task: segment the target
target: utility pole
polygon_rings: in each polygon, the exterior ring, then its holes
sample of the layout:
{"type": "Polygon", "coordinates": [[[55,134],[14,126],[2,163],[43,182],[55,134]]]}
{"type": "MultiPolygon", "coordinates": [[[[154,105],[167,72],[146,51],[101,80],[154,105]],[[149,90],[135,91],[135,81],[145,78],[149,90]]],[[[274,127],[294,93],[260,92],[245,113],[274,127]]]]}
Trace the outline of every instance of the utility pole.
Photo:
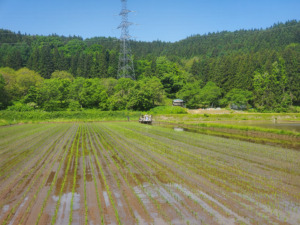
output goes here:
{"type": "Polygon", "coordinates": [[[133,25],[133,23],[129,22],[128,19],[128,14],[133,11],[131,11],[127,9],[127,0],[121,0],[122,4],[122,10],[119,15],[122,17],[122,21],[120,25],[119,24],[118,29],[121,29],[120,46],[119,62],[118,71],[118,79],[121,78],[130,78],[134,80],[135,80],[135,75],[132,56],[131,54],[130,41],[131,36],[129,34],[129,26],[133,25]]]}

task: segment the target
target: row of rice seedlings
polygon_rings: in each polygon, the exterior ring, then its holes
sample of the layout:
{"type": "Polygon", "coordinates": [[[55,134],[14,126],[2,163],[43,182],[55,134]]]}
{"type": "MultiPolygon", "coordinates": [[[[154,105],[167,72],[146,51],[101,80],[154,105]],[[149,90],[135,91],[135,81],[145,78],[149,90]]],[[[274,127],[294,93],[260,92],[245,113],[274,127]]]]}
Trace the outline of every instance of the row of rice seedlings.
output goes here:
{"type": "MultiPolygon", "coordinates": [[[[153,178],[158,184],[162,185],[169,194],[171,194],[175,200],[179,201],[175,194],[168,188],[164,187],[166,186],[156,178],[152,176],[152,180],[153,178]]],[[[187,208],[187,210],[191,212],[193,216],[195,216],[197,219],[197,212],[196,212],[187,205],[185,204],[181,201],[180,203],[187,208]]],[[[154,163],[151,167],[155,168],[159,167],[162,170],[166,169],[165,167],[165,163],[163,167],[161,167],[159,163],[155,162],[152,163],[154,163]]],[[[140,152],[133,157],[136,158],[140,155],[141,151],[138,151],[140,152]]],[[[147,157],[147,159],[152,161],[154,160],[152,160],[154,156],[150,157],[147,157]]],[[[116,141],[121,139],[121,137],[118,137],[115,139],[116,141]]],[[[178,208],[177,210],[175,209],[180,216],[181,214],[182,213],[178,211],[178,208]]],[[[177,176],[175,180],[180,181],[177,176]]],[[[124,142],[126,141],[122,140],[122,144],[124,144],[124,142]]],[[[161,157],[161,154],[159,154],[158,157],[161,157]]],[[[167,175],[170,175],[175,174],[173,173],[169,174],[167,175]]],[[[182,181],[182,183],[185,183],[185,181],[182,181]]],[[[150,151],[153,153],[153,150],[150,151]]]]}
{"type": "MultiPolygon", "coordinates": [[[[26,167],[22,169],[10,183],[5,186],[7,187],[3,187],[0,193],[0,196],[6,193],[6,191],[9,191],[9,195],[6,195],[5,199],[9,199],[10,196],[13,196],[18,189],[18,187],[22,185],[26,180],[29,176],[35,174],[33,172],[41,167],[41,162],[45,161],[50,153],[51,153],[52,149],[50,146],[47,150],[47,148],[44,148],[45,152],[43,151],[39,151],[37,155],[32,156],[34,159],[35,160],[31,163],[26,167]],[[18,181],[22,175],[23,174],[25,174],[24,178],[15,185],[13,190],[8,190],[14,182],[18,181]],[[30,168],[32,169],[28,170],[30,166],[32,167],[30,168]]],[[[57,138],[52,138],[53,146],[57,140],[57,138]]],[[[57,133],[52,134],[51,132],[50,137],[53,137],[55,135],[57,135],[57,133]]],[[[5,204],[5,203],[6,202],[2,202],[0,208],[5,204]]],[[[35,150],[39,148],[37,146],[35,150]]],[[[49,137],[49,135],[47,138],[48,141],[49,137]]],[[[46,139],[41,139],[44,140],[46,139]]]]}
{"type": "MultiPolygon", "coordinates": [[[[232,172],[236,172],[234,170],[236,169],[234,168],[228,167],[225,169],[231,170],[232,172]]],[[[234,174],[240,174],[240,172],[238,171],[234,174]]],[[[221,185],[221,188],[225,188],[226,191],[226,187],[222,187],[221,185]]],[[[227,190],[230,191],[230,190],[231,189],[227,190]]],[[[229,170],[228,172],[230,172],[229,170]]],[[[223,169],[224,169],[224,168],[223,167],[223,169]]],[[[242,172],[242,171],[241,170],[241,172],[242,172]]],[[[193,175],[194,175],[194,174],[193,173],[193,175]]],[[[255,182],[254,183],[255,185],[255,182]]],[[[219,191],[220,191],[220,190],[219,189],[219,191]]]]}
{"type": "Polygon", "coordinates": [[[84,135],[86,135],[86,130],[84,129],[82,133],[82,137],[81,138],[82,140],[81,145],[82,149],[82,153],[83,171],[84,189],[84,198],[85,214],[85,225],[88,224],[88,210],[87,201],[86,184],[86,170],[85,153],[86,147],[85,142],[84,135]]]}
{"type": "MultiPolygon", "coordinates": [[[[189,175],[190,175],[192,170],[193,171],[197,174],[199,173],[197,172],[202,170],[203,164],[210,164],[211,162],[204,158],[195,154],[191,154],[188,150],[181,149],[176,146],[171,145],[163,146],[163,143],[159,142],[156,141],[156,144],[162,148],[153,148],[152,152],[150,153],[157,152],[159,156],[164,156],[163,159],[165,160],[163,164],[167,163],[166,159],[167,160],[174,166],[174,161],[177,168],[180,168],[189,175]],[[199,165],[199,160],[201,160],[201,162],[199,165]],[[198,165],[202,167],[197,168],[198,165]],[[170,150],[168,149],[172,149],[172,151],[170,150]],[[183,168],[186,167],[188,168],[183,168]]],[[[151,139],[149,141],[150,143],[154,141],[155,140],[151,139]]],[[[143,135],[143,142],[145,142],[145,139],[143,135]]],[[[213,165],[216,166],[218,165],[213,165]]]]}
{"type": "MultiPolygon", "coordinates": [[[[192,211],[190,210],[192,209],[188,210],[192,212],[193,215],[196,215],[196,212],[192,211]]],[[[160,151],[158,155],[161,156],[163,154],[163,150],[161,154],[160,155],[160,151]]],[[[145,137],[143,137],[143,143],[145,141],[145,137]]],[[[172,195],[171,190],[169,193],[172,195]]],[[[150,158],[152,159],[152,157],[147,157],[150,158]]],[[[168,187],[166,190],[168,191],[168,187]]],[[[117,137],[116,141],[118,139],[117,137]]],[[[174,195],[172,196],[175,197],[174,195]]],[[[189,206],[188,209],[190,208],[189,206]]],[[[160,149],[159,147],[158,149],[160,149]]],[[[135,135],[136,135],[136,134],[135,133],[135,135]]],[[[152,141],[153,141],[153,140],[152,139],[152,141]]],[[[150,144],[150,143],[149,142],[149,144],[150,144]]],[[[153,144],[152,143],[152,145],[153,145],[153,144]]],[[[161,146],[161,145],[160,144],[160,146],[161,146]]],[[[155,164],[154,163],[154,165],[155,165],[155,164]]],[[[175,199],[176,199],[177,198],[175,198],[175,199]]]]}
{"type": "MultiPolygon", "coordinates": [[[[68,173],[70,166],[71,162],[74,149],[75,148],[71,148],[71,151],[68,157],[67,166],[64,173],[64,178],[62,182],[60,191],[58,200],[56,206],[54,214],[52,217],[51,223],[52,225],[56,223],[58,211],[60,206],[61,200],[62,195],[65,184],[68,177],[68,173]]],[[[80,138],[80,135],[77,137],[80,138]]]]}
{"type": "Polygon", "coordinates": [[[244,210],[248,212],[248,217],[252,218],[251,219],[250,222],[253,223],[265,223],[263,224],[269,223],[279,223],[283,221],[277,220],[276,219],[277,215],[276,213],[277,209],[275,205],[275,203],[268,209],[270,210],[266,210],[266,205],[262,206],[263,203],[259,203],[262,201],[260,197],[253,195],[244,195],[238,194],[238,197],[242,198],[243,200],[240,205],[244,210]],[[249,216],[253,214],[255,216],[249,216]]]}
{"type": "MultiPolygon", "coordinates": [[[[90,163],[92,171],[92,175],[95,188],[96,193],[97,201],[99,212],[101,219],[101,224],[103,225],[104,223],[104,214],[102,209],[100,197],[97,184],[97,180],[95,174],[95,170],[92,160],[91,153],[92,152],[88,151],[89,155],[89,159],[91,163],[90,163]]],[[[92,143],[90,132],[88,129],[88,138],[90,145],[91,148],[91,141],[92,143]]]]}
{"type": "MultiPolygon", "coordinates": [[[[100,143],[101,147],[100,147],[98,142],[96,141],[93,142],[98,146],[98,147],[101,151],[101,155],[104,159],[105,161],[105,165],[110,169],[108,169],[113,176],[113,177],[116,182],[119,189],[120,191],[121,189],[121,182],[115,171],[112,167],[111,163],[105,153],[106,151],[107,153],[107,148],[105,147],[106,148],[102,147],[106,144],[103,142],[100,143]]],[[[131,207],[132,206],[128,205],[129,210],[132,216],[133,215],[135,217],[131,207]]],[[[90,132],[88,129],[88,133],[90,132]]],[[[92,140],[90,139],[89,139],[90,141],[92,140]]]]}
{"type": "Polygon", "coordinates": [[[26,126],[1,126],[0,133],[0,149],[2,148],[1,146],[5,143],[7,143],[19,136],[24,135],[24,131],[29,130],[33,130],[39,128],[37,125],[33,124],[29,124],[26,126]]]}
{"type": "Polygon", "coordinates": [[[44,211],[46,205],[51,193],[56,182],[58,177],[58,175],[63,164],[67,155],[68,155],[70,151],[70,147],[71,143],[72,143],[71,149],[75,148],[74,147],[75,141],[76,143],[76,138],[78,138],[79,132],[79,128],[77,128],[77,130],[75,134],[74,133],[74,138],[70,138],[67,146],[65,149],[64,155],[63,156],[59,164],[58,169],[57,169],[53,180],[51,184],[49,189],[48,190],[47,195],[45,198],[40,211],[39,213],[36,221],[35,224],[36,225],[38,224],[44,211]],[[73,141],[73,144],[72,142],[73,141]]]}
{"type": "MultiPolygon", "coordinates": [[[[190,177],[194,177],[196,175],[200,175],[196,172],[202,168],[197,168],[193,162],[194,158],[196,161],[197,157],[195,154],[194,157],[186,158],[188,157],[183,158],[182,156],[188,156],[190,152],[179,149],[179,152],[175,151],[174,152],[176,153],[174,158],[170,158],[171,161],[176,163],[177,165],[178,163],[178,168],[184,169],[182,168],[187,167],[185,171],[190,177]],[[178,152],[182,153],[178,155],[178,152]],[[194,172],[193,174],[190,172],[194,172]]],[[[213,208],[216,209],[224,215],[229,216],[227,212],[221,207],[212,201],[206,198],[201,197],[205,202],[213,208]]],[[[206,211],[197,201],[193,200],[191,196],[187,195],[188,198],[190,199],[200,207],[204,211],[206,211]]],[[[197,213],[188,206],[187,207],[191,213],[195,216],[197,216],[197,213]]],[[[192,189],[190,190],[196,197],[197,193],[197,192],[192,189]]],[[[176,180],[178,180],[178,182],[180,178],[177,176],[176,180]]],[[[208,160],[204,160],[207,161],[204,163],[209,163],[208,160]]],[[[182,183],[186,183],[186,181],[181,181],[182,183]]],[[[193,179],[197,181],[197,177],[193,179]]],[[[206,173],[208,172],[210,171],[206,171],[206,173]]],[[[173,173],[169,174],[172,175],[172,174],[173,173]]]]}
{"type": "MultiPolygon", "coordinates": [[[[24,220],[27,215],[30,211],[36,201],[36,199],[40,191],[44,186],[52,170],[52,169],[59,158],[61,156],[63,152],[63,148],[60,148],[61,144],[63,147],[67,141],[67,139],[64,139],[61,135],[60,138],[60,143],[56,145],[54,150],[51,152],[53,152],[51,156],[48,158],[52,158],[56,153],[57,155],[53,161],[50,168],[48,169],[48,173],[45,175],[43,180],[40,186],[34,195],[33,199],[30,202],[28,206],[19,223],[22,224],[24,223],[24,220]]],[[[66,134],[62,136],[67,136],[69,139],[71,135],[70,129],[69,131],[68,129],[66,134]]]]}
{"type": "MultiPolygon", "coordinates": [[[[104,158],[106,162],[106,164],[109,168],[109,170],[112,174],[115,180],[120,191],[122,192],[121,184],[121,180],[118,176],[115,170],[113,169],[112,168],[110,160],[112,161],[114,166],[118,169],[119,173],[124,179],[124,175],[119,166],[111,156],[108,160],[107,155],[103,155],[104,158]]],[[[124,198],[128,208],[131,215],[135,220],[137,224],[139,223],[138,219],[135,215],[132,208],[126,195],[123,195],[124,198]]],[[[104,148],[101,148],[97,142],[98,147],[104,151],[104,149],[107,151],[112,152],[111,150],[111,146],[107,145],[107,141],[102,139],[101,144],[102,144],[104,148]]],[[[129,185],[128,181],[126,178],[127,182],[126,183],[129,185]]],[[[133,189],[131,186],[131,190],[133,191],[133,189]]],[[[143,207],[144,208],[145,208],[144,204],[143,207]]],[[[134,191],[133,193],[135,193],[134,191]]],[[[123,191],[124,193],[124,190],[123,191]]]]}
{"type": "MultiPolygon", "coordinates": [[[[28,160],[23,160],[26,158],[31,159],[33,160],[29,160],[29,163],[24,167],[23,163],[21,163],[17,164],[11,172],[15,172],[20,166],[22,168],[12,182],[16,180],[24,173],[28,174],[27,169],[38,163],[42,160],[43,160],[43,157],[38,157],[41,155],[45,154],[46,150],[49,150],[48,145],[42,148],[41,147],[48,140],[49,144],[54,143],[57,138],[54,138],[50,139],[49,136],[52,137],[57,137],[57,135],[59,135],[60,130],[56,129],[57,130],[52,130],[52,132],[44,135],[40,135],[38,139],[34,140],[37,141],[33,143],[32,142],[30,147],[27,148],[31,148],[30,153],[32,154],[21,157],[24,162],[28,162],[28,160]]],[[[6,178],[1,180],[3,182],[8,178],[10,178],[10,175],[7,170],[10,168],[3,168],[3,171],[6,171],[5,176],[6,174],[6,178]]],[[[25,151],[27,150],[24,145],[17,151],[25,151]]],[[[18,153],[14,154],[18,157],[22,156],[22,154],[16,154],[18,153]]],[[[1,191],[0,189],[0,195],[5,189],[4,187],[1,191]]],[[[31,169],[30,174],[32,171],[31,169]]]]}
{"type": "MultiPolygon", "coordinates": [[[[72,224],[73,216],[73,210],[74,198],[76,186],[77,176],[78,161],[79,151],[79,146],[80,140],[79,135],[81,131],[81,127],[79,127],[79,130],[77,138],[76,149],[75,165],[73,178],[72,195],[70,207],[69,224],[69,225],[72,224]]],[[[76,142],[74,140],[73,144],[76,142]]],[[[72,146],[72,147],[73,148],[75,146],[72,146]]]]}
{"type": "MultiPolygon", "coordinates": [[[[203,140],[200,141],[193,136],[192,137],[194,138],[190,138],[190,135],[198,135],[199,137],[199,134],[187,133],[180,133],[180,135],[175,132],[168,129],[164,129],[163,131],[160,130],[164,128],[160,128],[154,127],[157,129],[148,129],[147,132],[144,131],[140,129],[136,129],[135,128],[136,132],[143,134],[142,135],[146,136],[146,135],[152,138],[158,140],[155,144],[160,145],[161,145],[167,142],[171,142],[169,140],[170,140],[175,143],[173,144],[179,143],[183,143],[189,151],[185,151],[185,154],[181,155],[181,160],[190,158],[189,157],[189,155],[194,156],[192,157],[199,156],[203,156],[204,153],[208,154],[209,152],[209,157],[214,157],[211,153],[215,150],[210,148],[216,146],[208,146],[204,144],[203,145],[203,140]],[[160,137],[167,139],[167,140],[163,140],[159,141],[160,137]],[[158,128],[159,129],[157,134],[156,132],[158,128]],[[153,136],[149,135],[150,132],[153,136]],[[193,149],[196,147],[195,151],[193,149]]],[[[176,148],[171,151],[168,151],[167,149],[166,153],[171,154],[178,154],[177,151],[183,150],[174,145],[172,146],[176,148]]],[[[216,138],[214,137],[208,137],[204,136],[205,140],[211,138],[216,138]]],[[[219,160],[215,162],[222,163],[219,160]]],[[[150,143],[153,140],[149,139],[150,143]]],[[[179,158],[178,157],[174,155],[175,158],[179,158]]],[[[219,152],[223,152],[219,149],[219,152]]],[[[202,135],[201,138],[203,138],[202,135]]],[[[166,147],[168,146],[167,144],[166,147]]],[[[193,164],[196,165],[198,164],[193,164]]]]}
{"type": "MultiPolygon", "coordinates": [[[[223,170],[227,171],[229,174],[230,170],[232,172],[236,172],[234,171],[235,169],[236,168],[227,167],[224,169],[223,167],[223,170]]],[[[221,166],[226,167],[223,165],[218,165],[221,166]]],[[[236,182],[230,182],[233,183],[235,185],[234,183],[236,182]]],[[[240,176],[240,174],[241,174],[238,170],[240,176]]],[[[247,179],[249,177],[248,175],[247,179]]],[[[190,164],[185,164],[188,165],[190,164]]]]}
{"type": "MultiPolygon", "coordinates": [[[[170,158],[172,162],[176,162],[178,168],[184,169],[184,173],[185,171],[188,175],[189,176],[195,176],[196,173],[197,174],[197,168],[193,168],[195,167],[193,162],[194,158],[196,160],[197,157],[195,158],[196,155],[193,157],[189,156],[189,153],[189,151],[185,151],[186,155],[185,153],[184,155],[182,149],[176,149],[176,151],[173,151],[171,152],[177,153],[174,158],[170,158]],[[195,173],[195,174],[189,172],[194,171],[195,173]],[[190,157],[188,158],[182,156],[188,156],[190,157]],[[189,167],[185,169],[183,168],[187,166],[189,167]],[[178,151],[182,154],[177,154],[179,153],[177,151],[178,151]]],[[[218,208],[218,210],[223,212],[223,214],[228,215],[224,211],[222,207],[220,207],[213,202],[207,199],[205,199],[207,203],[213,207],[214,208],[218,208]]],[[[175,179],[179,181],[179,177],[175,179]]],[[[172,150],[175,150],[173,147],[172,150]]],[[[200,204],[199,206],[202,208],[200,204]]],[[[203,160],[202,163],[200,164],[203,164],[203,160]]],[[[174,146],[175,148],[177,147],[175,146],[174,146]]],[[[206,163],[208,163],[207,161],[206,163]]],[[[183,183],[185,183],[184,181],[183,183]]],[[[195,193],[197,193],[196,191],[195,193]]],[[[188,197],[190,197],[189,195],[188,197]]],[[[193,189],[192,190],[193,192],[193,189]]]]}
{"type": "MultiPolygon", "coordinates": [[[[171,223],[171,220],[163,210],[162,210],[160,202],[147,190],[136,176],[132,173],[130,173],[131,177],[133,178],[136,183],[143,191],[149,198],[153,203],[157,209],[158,213],[167,221],[171,223]]],[[[136,160],[135,158],[133,161],[127,161],[132,167],[134,169],[142,174],[142,172],[135,166],[133,162],[137,161],[136,160]]],[[[144,177],[145,180],[153,187],[151,180],[149,180],[149,177],[144,177]]],[[[125,165],[124,164],[125,169],[129,171],[131,170],[125,165]]],[[[157,194],[164,199],[164,197],[158,192],[157,194]]],[[[119,150],[118,154],[125,154],[120,151],[119,150]]],[[[127,158],[129,158],[128,152],[127,154],[127,158]]],[[[124,155],[123,156],[124,158],[124,155]]]]}
{"type": "MultiPolygon", "coordinates": [[[[191,214],[197,218],[197,212],[196,212],[190,207],[183,202],[184,201],[179,200],[178,196],[170,189],[170,187],[161,182],[154,176],[150,173],[147,175],[143,175],[146,177],[152,177],[150,178],[154,180],[150,183],[155,183],[157,184],[169,193],[176,202],[180,205],[181,205],[188,210],[191,214]]],[[[183,215],[181,211],[176,207],[175,206],[170,204],[168,199],[165,198],[164,196],[165,195],[161,195],[163,199],[166,199],[165,200],[170,207],[174,209],[179,216],[183,219],[183,215]]],[[[153,168],[154,168],[158,169],[156,170],[166,171],[169,169],[164,166],[162,167],[161,165],[155,162],[153,162],[152,165],[148,165],[153,168]]],[[[121,144],[120,137],[118,137],[114,139],[119,145],[124,145],[124,141],[122,141],[122,144],[121,144]]],[[[135,162],[140,164],[141,169],[142,168],[145,162],[144,163],[142,159],[138,160],[135,161],[135,162]],[[143,163],[138,163],[141,161],[143,163]]],[[[140,155],[140,151],[138,155],[136,152],[134,156],[135,160],[140,155]]],[[[157,187],[158,186],[153,187],[160,193],[160,192],[157,187]]],[[[149,157],[146,159],[152,161],[152,159],[153,158],[149,157]]],[[[168,176],[170,175],[172,174],[168,174],[168,176]]],[[[146,170],[145,170],[146,172],[148,171],[146,170]]]]}
{"type": "MultiPolygon", "coordinates": [[[[228,167],[225,169],[229,172],[227,173],[235,174],[238,176],[238,180],[232,179],[231,182],[232,184],[242,188],[237,190],[238,193],[242,189],[245,194],[249,194],[248,195],[252,193],[259,194],[262,196],[266,196],[266,198],[259,198],[258,197],[257,202],[263,201],[264,202],[266,201],[263,199],[268,199],[269,194],[272,194],[272,201],[267,201],[267,205],[268,204],[274,200],[278,199],[277,196],[281,190],[282,192],[281,187],[277,187],[273,181],[272,177],[268,178],[268,181],[267,181],[254,173],[251,177],[243,176],[242,177],[247,181],[246,185],[242,186],[240,180],[241,176],[244,172],[245,171],[240,171],[240,168],[232,167],[228,167]],[[253,187],[250,184],[258,186],[255,188],[251,188],[253,187]],[[262,181],[265,180],[264,182],[262,181]]],[[[241,202],[237,202],[238,205],[246,210],[247,210],[243,204],[238,204],[241,202]]],[[[265,218],[265,215],[261,214],[260,213],[257,217],[265,218]]],[[[236,198],[232,198],[235,199],[232,201],[234,201],[238,200],[236,198]]],[[[225,206],[226,202],[226,200],[224,204],[225,206]]],[[[238,211],[240,211],[239,208],[238,211]]]]}
{"type": "MultiPolygon", "coordinates": [[[[14,153],[14,158],[11,159],[6,161],[5,164],[1,165],[1,168],[3,168],[2,172],[0,172],[0,176],[4,175],[5,176],[1,177],[1,182],[3,182],[11,176],[11,173],[14,173],[20,167],[22,167],[24,162],[27,162],[26,158],[30,159],[34,159],[30,161],[33,161],[38,158],[35,157],[35,152],[36,150],[41,148],[41,147],[44,143],[45,140],[49,140],[48,139],[47,133],[49,135],[49,131],[47,132],[42,133],[32,141],[26,142],[29,144],[25,144],[21,147],[17,148],[14,146],[18,151],[19,152],[14,153]]],[[[57,130],[56,128],[50,135],[54,135],[57,130]]],[[[37,153],[40,154],[40,152],[37,153]]]]}
{"type": "MultiPolygon", "coordinates": [[[[25,191],[19,200],[13,207],[10,211],[10,212],[2,224],[3,225],[7,224],[12,215],[14,215],[17,209],[21,204],[24,200],[27,195],[27,194],[32,188],[36,181],[39,179],[42,174],[43,170],[47,165],[47,163],[45,163],[39,171],[36,177],[33,179],[31,183],[25,191]]],[[[46,161],[48,162],[51,158],[50,158],[46,161]]]]}
{"type": "Polygon", "coordinates": [[[10,127],[11,129],[11,133],[9,129],[10,128],[2,127],[1,127],[0,131],[4,131],[5,135],[0,136],[0,153],[1,159],[6,159],[1,157],[5,155],[5,154],[10,153],[12,152],[10,151],[14,151],[17,149],[11,148],[10,149],[11,144],[15,144],[13,145],[17,147],[21,145],[22,145],[28,141],[32,140],[38,135],[36,134],[42,133],[42,131],[48,130],[49,126],[43,125],[44,126],[39,125],[32,128],[32,126],[28,125],[24,125],[22,126],[18,126],[10,127]]]}
{"type": "Polygon", "coordinates": [[[102,167],[98,158],[97,152],[94,146],[93,142],[91,142],[91,147],[93,151],[96,161],[102,177],[104,182],[105,188],[108,194],[109,199],[113,207],[115,214],[116,219],[119,225],[121,222],[116,205],[111,192],[106,178],[104,174],[103,168],[102,167]]]}
{"type": "MultiPolygon", "coordinates": [[[[18,155],[21,150],[24,151],[24,149],[27,149],[34,144],[37,143],[40,138],[40,134],[41,135],[47,133],[47,131],[46,129],[39,129],[32,132],[29,130],[25,131],[24,130],[24,135],[23,135],[17,139],[12,141],[14,141],[15,142],[10,142],[3,146],[6,149],[1,150],[1,163],[0,161],[1,166],[6,162],[13,159],[18,155]]],[[[49,129],[47,130],[52,130],[53,129],[49,129]]]]}

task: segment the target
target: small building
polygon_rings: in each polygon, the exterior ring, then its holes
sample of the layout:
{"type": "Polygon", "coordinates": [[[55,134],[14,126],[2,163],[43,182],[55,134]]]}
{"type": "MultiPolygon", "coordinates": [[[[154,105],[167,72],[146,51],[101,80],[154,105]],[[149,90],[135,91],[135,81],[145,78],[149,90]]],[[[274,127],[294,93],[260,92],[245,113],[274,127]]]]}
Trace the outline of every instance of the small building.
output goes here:
{"type": "Polygon", "coordinates": [[[231,105],[230,103],[230,108],[234,110],[246,110],[247,109],[247,105],[245,104],[236,104],[232,103],[231,105]]]}
{"type": "Polygon", "coordinates": [[[171,105],[176,106],[185,107],[185,103],[184,100],[180,99],[174,99],[173,102],[173,104],[171,105]]]}

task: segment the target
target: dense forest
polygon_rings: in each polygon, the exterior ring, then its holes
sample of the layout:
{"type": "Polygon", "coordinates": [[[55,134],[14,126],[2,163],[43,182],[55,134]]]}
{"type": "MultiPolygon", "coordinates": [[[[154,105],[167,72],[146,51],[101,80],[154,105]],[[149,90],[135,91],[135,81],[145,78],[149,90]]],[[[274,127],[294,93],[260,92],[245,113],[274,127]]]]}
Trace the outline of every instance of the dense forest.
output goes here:
{"type": "Polygon", "coordinates": [[[195,35],[174,43],[155,41],[151,42],[131,41],[137,80],[121,79],[117,80],[119,43],[118,39],[114,38],[98,37],[86,39],[76,36],[65,37],[56,35],[44,36],[15,33],[8,30],[0,30],[0,108],[14,110],[30,110],[41,109],[50,111],[67,109],[76,110],[83,108],[98,108],[102,110],[147,110],[158,105],[169,104],[171,98],[183,98],[189,108],[228,106],[239,109],[253,108],[258,111],[287,111],[300,104],[300,21],[293,20],[288,22],[275,24],[271,27],[266,29],[241,30],[233,32],[226,32],[210,33],[203,35],[195,35]]]}

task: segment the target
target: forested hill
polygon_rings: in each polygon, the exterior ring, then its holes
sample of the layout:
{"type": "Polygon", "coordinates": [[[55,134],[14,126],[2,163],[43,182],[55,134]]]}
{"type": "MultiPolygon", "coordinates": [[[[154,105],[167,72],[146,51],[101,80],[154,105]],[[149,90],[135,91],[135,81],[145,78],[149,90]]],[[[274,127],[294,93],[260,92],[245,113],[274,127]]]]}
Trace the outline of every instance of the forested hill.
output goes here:
{"type": "MultiPolygon", "coordinates": [[[[226,31],[201,35],[194,35],[183,40],[173,43],[157,41],[149,42],[131,41],[131,46],[134,57],[136,76],[138,80],[145,78],[158,78],[163,86],[163,90],[168,98],[180,97],[188,102],[188,106],[196,108],[202,105],[216,104],[223,105],[220,101],[204,100],[203,96],[210,97],[205,93],[201,98],[199,90],[205,88],[207,84],[210,91],[215,87],[219,87],[217,100],[223,98],[237,90],[250,91],[254,95],[249,95],[247,102],[257,108],[266,109],[282,108],[282,104],[286,108],[290,105],[300,105],[300,21],[293,20],[285,23],[278,23],[267,29],[240,30],[233,32],[226,31]]],[[[44,78],[49,79],[55,71],[67,71],[75,77],[92,78],[117,78],[118,60],[120,43],[117,38],[105,37],[99,37],[84,39],[78,36],[71,36],[67,37],[55,35],[43,36],[22,34],[0,29],[0,68],[7,67],[17,70],[24,67],[36,72],[44,78]]]]}
{"type": "MultiPolygon", "coordinates": [[[[194,35],[183,40],[173,43],[157,41],[150,42],[132,41],[131,46],[136,59],[145,58],[150,56],[154,57],[167,56],[173,59],[177,57],[186,59],[198,56],[214,57],[233,54],[234,53],[255,53],[261,51],[281,51],[288,45],[292,43],[300,43],[300,21],[293,20],[288,22],[275,24],[269,28],[264,29],[241,30],[233,32],[226,31],[214,33],[210,33],[203,35],[194,35]]],[[[101,45],[106,50],[110,50],[118,51],[119,47],[118,39],[114,38],[98,37],[88,39],[84,39],[78,36],[72,36],[66,37],[53,34],[48,36],[28,35],[19,33],[15,33],[8,30],[0,29],[1,60],[0,65],[2,66],[10,63],[6,61],[9,54],[20,52],[22,57],[22,66],[26,65],[29,58],[36,48],[48,46],[52,49],[59,49],[61,53],[65,53],[65,57],[70,57],[70,53],[79,54],[98,50],[94,45],[101,45]]]]}

